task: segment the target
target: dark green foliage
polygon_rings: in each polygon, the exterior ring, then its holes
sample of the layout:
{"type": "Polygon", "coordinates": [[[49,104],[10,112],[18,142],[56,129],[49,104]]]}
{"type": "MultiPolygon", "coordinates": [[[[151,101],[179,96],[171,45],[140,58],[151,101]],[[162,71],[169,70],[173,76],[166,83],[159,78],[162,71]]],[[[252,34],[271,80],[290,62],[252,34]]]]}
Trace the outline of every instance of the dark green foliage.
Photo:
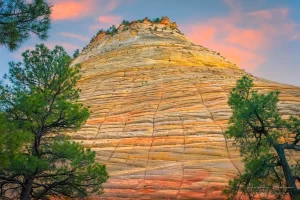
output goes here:
{"type": "Polygon", "coordinates": [[[116,27],[114,26],[116,25],[113,25],[110,27],[109,28],[106,32],[107,35],[113,35],[118,33],[118,31],[116,27]]]}
{"type": "Polygon", "coordinates": [[[22,54],[24,63],[10,63],[10,70],[7,78],[11,82],[10,86],[0,86],[0,154],[5,155],[1,161],[0,180],[0,198],[10,197],[18,199],[46,199],[50,196],[62,197],[79,198],[86,196],[88,192],[102,192],[102,183],[106,181],[108,177],[105,166],[95,162],[95,153],[77,143],[70,140],[65,133],[77,130],[87,119],[89,115],[88,108],[77,102],[80,90],[75,88],[76,84],[79,79],[79,65],[70,67],[71,59],[62,47],[57,46],[51,51],[43,45],[37,45],[35,50],[31,51],[28,50],[22,54]]]}
{"type": "Polygon", "coordinates": [[[96,35],[91,38],[90,43],[92,43],[95,39],[97,35],[96,35]]]}
{"type": "Polygon", "coordinates": [[[155,25],[154,31],[157,31],[158,27],[156,26],[155,25]]]}
{"type": "Polygon", "coordinates": [[[151,20],[153,21],[151,22],[158,23],[162,20],[159,18],[155,18],[151,20]]]}
{"type": "Polygon", "coordinates": [[[136,22],[141,23],[143,22],[143,19],[140,19],[136,20],[136,22]]]}
{"type": "Polygon", "coordinates": [[[79,49],[76,49],[73,55],[73,58],[77,58],[79,55],[80,54],[79,49]]]}
{"type": "Polygon", "coordinates": [[[121,24],[127,26],[131,25],[130,24],[130,22],[126,20],[123,20],[121,24]]]}
{"type": "Polygon", "coordinates": [[[48,37],[47,33],[50,26],[50,21],[51,7],[46,0],[31,0],[33,1],[25,0],[0,0],[0,45],[3,45],[7,47],[12,51],[17,49],[22,43],[28,39],[32,33],[36,35],[43,40],[48,37]]]}
{"type": "MultiPolygon", "coordinates": [[[[28,142],[32,139],[30,133],[27,131],[22,131],[17,129],[17,124],[7,119],[5,113],[1,112],[0,115],[0,158],[1,156],[0,163],[0,171],[1,171],[10,165],[10,160],[12,159],[16,159],[19,155],[20,157],[20,151],[22,147],[23,143],[28,142]]],[[[2,175],[0,172],[0,176],[2,175]]]]}
{"type": "Polygon", "coordinates": [[[230,199],[235,199],[239,194],[243,194],[251,198],[257,197],[257,193],[265,192],[266,198],[270,194],[275,195],[277,199],[281,199],[286,194],[290,194],[291,199],[300,198],[300,191],[296,185],[296,181],[300,181],[299,163],[293,163],[289,162],[285,150],[296,151],[300,151],[300,145],[298,145],[300,134],[300,120],[292,116],[289,120],[283,120],[279,114],[277,107],[279,91],[275,91],[265,94],[261,94],[252,89],[253,85],[252,79],[245,76],[238,80],[236,87],[232,89],[229,100],[229,104],[233,110],[233,114],[230,120],[230,125],[228,130],[225,135],[230,138],[234,138],[234,143],[240,150],[245,166],[245,173],[240,175],[230,182],[228,188],[224,191],[230,199]],[[283,138],[288,136],[294,140],[289,142],[283,138]]]}

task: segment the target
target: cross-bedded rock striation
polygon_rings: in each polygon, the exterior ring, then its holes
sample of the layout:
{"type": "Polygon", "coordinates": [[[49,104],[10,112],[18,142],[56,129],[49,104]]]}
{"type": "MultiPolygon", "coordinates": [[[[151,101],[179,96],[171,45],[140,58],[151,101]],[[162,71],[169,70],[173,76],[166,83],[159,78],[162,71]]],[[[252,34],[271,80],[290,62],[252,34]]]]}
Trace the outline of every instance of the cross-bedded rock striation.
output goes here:
{"type": "MultiPolygon", "coordinates": [[[[230,90],[243,75],[250,75],[227,60],[214,51],[192,43],[178,30],[176,23],[172,23],[168,18],[164,17],[160,22],[152,22],[146,18],[140,22],[132,22],[126,25],[119,25],[117,34],[110,34],[100,33],[74,61],[73,64],[82,63],[82,77],[78,84],[81,89],[81,101],[90,107],[92,114],[82,129],[72,135],[74,140],[83,142],[84,146],[96,151],[98,161],[107,165],[110,176],[109,181],[104,185],[105,193],[99,198],[106,199],[223,199],[222,190],[229,180],[244,170],[238,150],[232,146],[232,142],[224,137],[231,111],[227,103],[230,90]]],[[[255,82],[255,88],[263,92],[274,90],[281,90],[279,106],[281,113],[285,116],[297,113],[300,102],[300,88],[257,78],[252,76],[255,82]]],[[[300,159],[299,155],[293,155],[292,159],[300,159]]]]}

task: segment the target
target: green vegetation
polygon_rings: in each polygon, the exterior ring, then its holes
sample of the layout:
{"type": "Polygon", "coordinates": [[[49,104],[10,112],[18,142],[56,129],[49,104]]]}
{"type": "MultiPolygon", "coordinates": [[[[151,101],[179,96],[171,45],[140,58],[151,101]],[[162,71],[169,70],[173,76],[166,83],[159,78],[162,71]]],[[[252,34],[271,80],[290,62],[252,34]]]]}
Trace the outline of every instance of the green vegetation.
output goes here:
{"type": "MultiPolygon", "coordinates": [[[[152,19],[152,20],[147,18],[146,16],[144,19],[141,19],[135,20],[136,22],[141,23],[146,19],[148,19],[150,22],[157,23],[161,22],[162,18],[156,18],[152,19]]],[[[126,20],[123,20],[121,24],[127,26],[128,26],[132,23],[126,20]]]]}
{"type": "Polygon", "coordinates": [[[89,149],[84,149],[81,144],[71,141],[66,134],[79,129],[89,116],[89,109],[78,102],[80,90],[74,87],[79,79],[79,65],[70,67],[71,59],[62,47],[56,46],[52,51],[43,45],[36,45],[35,50],[23,52],[23,63],[10,63],[9,75],[5,76],[10,85],[0,85],[0,150],[1,157],[0,162],[0,199],[47,199],[51,196],[59,198],[68,197],[73,199],[85,197],[89,193],[102,193],[102,183],[106,181],[108,177],[105,166],[95,162],[95,153],[89,149]]]}
{"type": "Polygon", "coordinates": [[[158,23],[162,20],[159,18],[155,18],[151,20],[151,21],[155,23],[158,23]]]}
{"type": "Polygon", "coordinates": [[[126,20],[123,20],[121,24],[127,26],[131,25],[130,24],[130,22],[126,20]]]}
{"type": "Polygon", "coordinates": [[[158,27],[156,26],[155,25],[154,31],[157,31],[158,27]]]}
{"type": "MultiPolygon", "coordinates": [[[[105,31],[104,29],[100,29],[96,34],[97,35],[95,35],[91,38],[90,43],[92,43],[96,38],[99,34],[105,32],[106,35],[113,35],[118,33],[118,31],[116,27],[114,26],[116,25],[113,25],[110,27],[105,31]]],[[[87,48],[87,46],[83,48],[83,50],[87,48]]]]}
{"type": "Polygon", "coordinates": [[[73,58],[77,58],[78,57],[80,52],[79,53],[79,49],[76,49],[73,55],[73,58]]]}
{"type": "Polygon", "coordinates": [[[0,0],[0,45],[7,47],[12,51],[18,49],[21,44],[30,38],[31,34],[37,35],[40,39],[45,40],[48,36],[47,34],[50,27],[50,21],[51,7],[46,0],[34,0],[30,1],[26,0],[0,0]]]}
{"type": "Polygon", "coordinates": [[[235,199],[236,196],[241,194],[246,195],[250,199],[257,197],[257,194],[262,192],[268,195],[275,195],[277,199],[281,199],[284,195],[289,194],[292,199],[300,199],[300,191],[296,185],[296,181],[300,182],[300,163],[293,162],[289,157],[288,151],[296,153],[300,151],[300,120],[292,116],[287,120],[283,120],[280,115],[277,108],[279,91],[273,91],[267,94],[262,94],[252,89],[253,85],[253,80],[245,76],[237,82],[237,86],[233,88],[230,94],[229,104],[233,110],[233,114],[230,120],[230,125],[226,135],[227,137],[234,138],[235,145],[240,148],[240,153],[244,157],[243,161],[245,165],[245,172],[229,182],[229,186],[223,191],[231,199],[235,199]],[[284,139],[289,136],[289,140],[284,139]]]}
{"type": "Polygon", "coordinates": [[[114,26],[116,25],[113,25],[110,27],[109,28],[105,33],[108,35],[113,35],[118,33],[118,31],[116,27],[114,26]]]}

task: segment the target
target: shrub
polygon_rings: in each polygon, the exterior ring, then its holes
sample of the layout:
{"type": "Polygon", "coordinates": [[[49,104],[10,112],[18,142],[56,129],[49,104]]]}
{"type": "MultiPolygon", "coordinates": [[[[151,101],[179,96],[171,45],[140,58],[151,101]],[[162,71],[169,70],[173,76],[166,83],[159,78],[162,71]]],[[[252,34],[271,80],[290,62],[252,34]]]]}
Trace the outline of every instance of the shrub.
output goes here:
{"type": "Polygon", "coordinates": [[[121,24],[127,26],[131,25],[130,24],[130,22],[126,20],[123,20],[121,24]]]}
{"type": "Polygon", "coordinates": [[[114,26],[116,25],[113,25],[110,27],[109,28],[106,32],[105,31],[106,35],[113,35],[118,33],[118,31],[116,27],[114,26]]]}
{"type": "Polygon", "coordinates": [[[73,55],[73,59],[74,58],[78,57],[80,52],[79,53],[79,49],[76,49],[73,55]]]}
{"type": "Polygon", "coordinates": [[[151,20],[153,21],[151,22],[158,23],[162,20],[159,18],[155,18],[151,20]]]}

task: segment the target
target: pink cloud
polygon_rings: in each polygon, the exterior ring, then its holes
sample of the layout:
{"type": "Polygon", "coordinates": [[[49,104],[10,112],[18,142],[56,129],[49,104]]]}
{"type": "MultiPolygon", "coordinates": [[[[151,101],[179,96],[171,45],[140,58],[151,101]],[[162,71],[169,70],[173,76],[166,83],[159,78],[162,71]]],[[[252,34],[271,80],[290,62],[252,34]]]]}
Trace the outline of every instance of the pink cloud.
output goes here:
{"type": "Polygon", "coordinates": [[[50,1],[53,5],[51,17],[54,20],[62,20],[77,19],[88,16],[94,16],[100,13],[107,13],[115,9],[121,2],[120,0],[108,0],[110,1],[104,0],[52,0],[50,1]]]}
{"type": "Polygon", "coordinates": [[[288,16],[289,10],[286,8],[278,8],[280,9],[262,10],[246,13],[246,15],[256,17],[262,20],[271,20],[273,17],[278,18],[286,18],[288,16]]]}
{"type": "Polygon", "coordinates": [[[61,32],[60,35],[67,37],[69,37],[77,39],[84,41],[89,41],[89,38],[87,37],[72,33],[65,32],[61,32]]]}
{"type": "Polygon", "coordinates": [[[225,40],[229,43],[232,44],[234,44],[243,48],[247,49],[256,50],[260,48],[263,45],[267,43],[267,40],[264,34],[261,30],[247,29],[245,29],[235,28],[228,34],[225,40]]]}
{"type": "Polygon", "coordinates": [[[109,28],[111,25],[115,25],[117,26],[121,23],[122,19],[122,17],[121,16],[113,15],[102,15],[98,17],[98,22],[95,24],[89,27],[89,29],[93,31],[96,30],[109,28]]]}
{"type": "Polygon", "coordinates": [[[99,16],[98,20],[100,21],[98,22],[113,24],[119,24],[121,21],[121,17],[119,16],[112,15],[108,15],[106,16],[99,16]]]}
{"type": "Polygon", "coordinates": [[[92,0],[87,0],[85,1],[62,1],[55,3],[53,7],[51,16],[53,20],[59,20],[72,19],[76,19],[85,16],[89,14],[93,8],[92,0]]]}
{"type": "Polygon", "coordinates": [[[272,15],[269,10],[261,10],[259,11],[258,11],[247,13],[247,15],[257,17],[262,19],[266,19],[268,20],[272,19],[272,15]]]}
{"type": "Polygon", "coordinates": [[[225,0],[225,3],[232,9],[228,16],[219,17],[215,17],[196,24],[187,24],[183,25],[183,28],[187,34],[186,34],[193,42],[220,52],[224,57],[241,67],[249,71],[253,71],[267,61],[267,52],[271,49],[273,45],[281,41],[300,39],[299,35],[296,30],[297,26],[288,16],[289,12],[287,8],[272,9],[266,10],[260,10],[246,13],[242,12],[242,9],[236,1],[232,0],[225,0]]]}

